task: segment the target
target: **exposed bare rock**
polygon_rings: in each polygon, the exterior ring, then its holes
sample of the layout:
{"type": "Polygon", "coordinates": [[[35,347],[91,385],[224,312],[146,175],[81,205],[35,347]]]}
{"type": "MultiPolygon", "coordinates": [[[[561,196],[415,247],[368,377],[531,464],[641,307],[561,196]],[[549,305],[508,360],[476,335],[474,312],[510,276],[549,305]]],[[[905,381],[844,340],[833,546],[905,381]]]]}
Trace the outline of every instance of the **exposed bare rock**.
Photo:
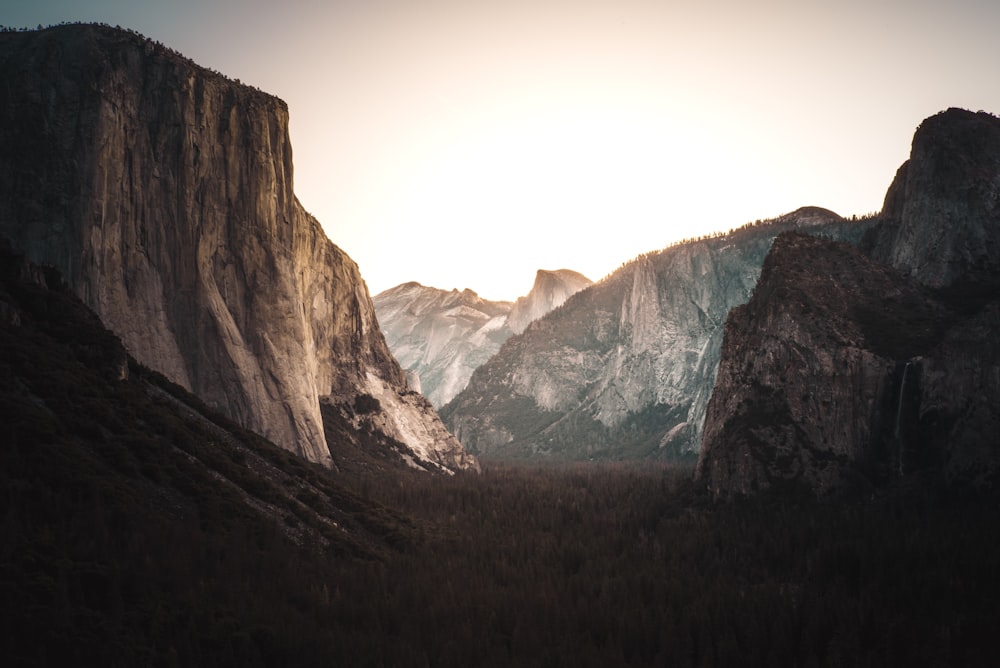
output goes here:
{"type": "Polygon", "coordinates": [[[1000,227],[995,223],[1000,217],[1000,118],[983,112],[975,113],[959,109],[950,109],[925,120],[914,134],[910,158],[899,170],[886,195],[882,216],[885,223],[878,228],[874,241],[873,257],[902,271],[924,284],[941,287],[959,280],[968,281],[975,275],[994,275],[1000,272],[1000,227]]]}
{"type": "Polygon", "coordinates": [[[374,297],[376,312],[390,349],[405,369],[419,378],[419,386],[435,406],[442,406],[465,388],[474,370],[487,361],[510,336],[521,331],[533,320],[560,306],[568,297],[591,284],[590,280],[579,273],[564,269],[555,271],[538,270],[532,291],[514,303],[484,300],[472,290],[442,290],[410,282],[385,291],[374,297]]]}
{"type": "MultiPolygon", "coordinates": [[[[0,135],[0,231],[34,261],[58,267],[85,303],[119,336],[136,359],[164,374],[267,438],[314,461],[331,462],[320,413],[320,397],[347,397],[367,391],[373,377],[402,396],[407,390],[403,372],[391,356],[375,319],[374,308],[356,264],[327,239],[317,221],[304,211],[294,196],[287,106],[280,100],[211,72],[136,34],[94,26],[64,26],[43,31],[0,35],[0,135]]],[[[437,445],[423,440],[412,447],[433,450],[437,445]]]]}
{"type": "Polygon", "coordinates": [[[565,269],[555,271],[538,270],[533,286],[528,295],[518,298],[515,302],[508,317],[508,327],[515,334],[521,333],[531,323],[564,303],[569,297],[592,284],[592,280],[577,272],[565,269]]]}
{"type": "Polygon", "coordinates": [[[638,258],[604,280],[570,297],[563,306],[529,325],[523,333],[508,340],[494,358],[474,373],[468,387],[441,411],[443,418],[466,448],[479,455],[495,458],[547,457],[566,458],[678,457],[698,452],[701,430],[719,357],[723,324],[730,309],[748,299],[775,234],[788,229],[809,229],[812,233],[859,239],[867,223],[846,221],[830,211],[812,207],[717,237],[688,242],[638,258]]]}
{"type": "Polygon", "coordinates": [[[924,122],[915,135],[912,152],[887,193],[883,219],[865,239],[874,260],[846,246],[795,235],[778,237],[748,305],[733,310],[727,322],[719,373],[709,407],[696,475],[718,496],[727,497],[795,483],[818,495],[879,485],[917,472],[949,480],[993,485],[1000,481],[1000,300],[1000,205],[1000,121],[989,115],[950,110],[924,122]]]}
{"type": "Polygon", "coordinates": [[[410,282],[387,290],[374,297],[376,313],[390,349],[402,367],[418,378],[421,390],[434,405],[443,405],[465,387],[473,370],[487,360],[511,334],[506,324],[512,303],[485,300],[472,290],[447,291],[410,282]]]}
{"type": "Polygon", "coordinates": [[[1000,300],[996,300],[949,331],[940,346],[920,365],[919,426],[932,431],[922,434],[914,429],[912,436],[920,436],[932,446],[945,447],[946,474],[951,478],[971,479],[975,482],[996,482],[1000,466],[1000,343],[996,334],[1000,331],[1000,300]]]}
{"type": "Polygon", "coordinates": [[[941,470],[950,476],[990,477],[1000,470],[1000,345],[988,332],[997,324],[1000,303],[979,303],[961,312],[939,293],[931,291],[845,245],[791,234],[777,238],[751,302],[734,310],[728,319],[718,376],[706,417],[704,439],[696,474],[716,496],[726,497],[796,484],[818,495],[868,488],[917,471],[941,470]]]}
{"type": "Polygon", "coordinates": [[[885,296],[921,304],[923,297],[903,279],[888,272],[851,247],[796,234],[779,236],[765,263],[758,286],[750,302],[733,310],[727,321],[719,370],[707,415],[697,474],[717,495],[752,492],[771,486],[777,479],[804,480],[822,490],[839,483],[849,462],[867,463],[875,461],[873,429],[877,430],[876,411],[886,394],[896,363],[890,356],[874,353],[855,314],[855,308],[878,310],[885,296]]]}

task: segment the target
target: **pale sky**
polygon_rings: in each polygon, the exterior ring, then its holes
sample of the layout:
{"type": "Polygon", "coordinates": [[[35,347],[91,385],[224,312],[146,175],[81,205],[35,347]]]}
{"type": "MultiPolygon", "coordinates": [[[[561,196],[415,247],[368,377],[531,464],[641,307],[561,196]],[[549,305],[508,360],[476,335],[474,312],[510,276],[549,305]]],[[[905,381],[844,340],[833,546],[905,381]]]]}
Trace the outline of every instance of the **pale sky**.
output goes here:
{"type": "Polygon", "coordinates": [[[808,205],[824,206],[846,216],[876,212],[921,120],[950,106],[1000,113],[1000,4],[992,0],[690,1],[568,0],[282,0],[156,0],[0,0],[0,24],[18,27],[72,21],[97,21],[134,29],[204,65],[278,96],[290,106],[296,194],[333,240],[358,263],[372,295],[409,280],[444,289],[469,288],[490,299],[513,299],[529,291],[537,269],[569,268],[597,280],[638,254],[657,250],[677,240],[732,228],[808,205]]]}

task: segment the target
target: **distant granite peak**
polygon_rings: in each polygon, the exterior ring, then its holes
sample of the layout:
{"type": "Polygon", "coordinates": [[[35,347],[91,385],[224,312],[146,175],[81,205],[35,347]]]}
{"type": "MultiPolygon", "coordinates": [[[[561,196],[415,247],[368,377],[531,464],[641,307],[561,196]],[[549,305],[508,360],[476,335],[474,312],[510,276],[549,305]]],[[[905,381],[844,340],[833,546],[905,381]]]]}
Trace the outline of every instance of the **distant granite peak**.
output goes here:
{"type": "Polygon", "coordinates": [[[840,215],[826,208],[815,206],[806,206],[779,217],[775,220],[782,222],[789,221],[794,221],[797,228],[801,229],[817,225],[821,225],[843,220],[840,215]]]}
{"type": "Polygon", "coordinates": [[[569,297],[592,284],[591,280],[579,273],[568,269],[552,270],[539,269],[532,288],[529,294],[516,300],[509,315],[508,323],[512,332],[521,333],[532,321],[536,320],[555,308],[562,305],[569,297]]]}
{"type": "Polygon", "coordinates": [[[474,370],[487,361],[507,338],[527,327],[530,322],[562,304],[569,296],[591,284],[590,280],[578,272],[562,269],[554,271],[538,270],[531,293],[515,302],[485,300],[471,289],[445,291],[410,282],[382,292],[374,298],[375,307],[391,351],[435,406],[443,406],[465,387],[474,370]]]}

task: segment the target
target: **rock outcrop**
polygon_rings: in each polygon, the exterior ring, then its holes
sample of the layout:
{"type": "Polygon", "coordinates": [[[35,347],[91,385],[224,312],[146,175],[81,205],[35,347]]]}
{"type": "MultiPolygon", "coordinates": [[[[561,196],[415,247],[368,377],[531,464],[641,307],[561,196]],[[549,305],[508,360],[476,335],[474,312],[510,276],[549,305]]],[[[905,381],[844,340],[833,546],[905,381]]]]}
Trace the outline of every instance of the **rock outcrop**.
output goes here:
{"type": "Polygon", "coordinates": [[[474,373],[468,387],[441,411],[442,417],[466,448],[479,455],[494,458],[552,457],[568,459],[691,456],[699,449],[702,424],[718,361],[724,320],[731,308],[748,300],[774,236],[788,229],[807,229],[816,234],[859,240],[867,223],[847,221],[825,209],[805,208],[774,220],[754,224],[722,236],[688,242],[638,258],[599,283],[574,295],[560,308],[529,325],[523,333],[508,340],[494,358],[474,373]]]}
{"type": "Polygon", "coordinates": [[[917,129],[913,139],[910,159],[901,166],[887,192],[881,217],[882,222],[873,236],[872,257],[903,272],[923,284],[939,287],[961,282],[978,281],[1000,274],[1000,162],[1000,118],[983,112],[975,113],[959,109],[950,109],[925,120],[917,129]]]}
{"type": "Polygon", "coordinates": [[[465,387],[473,370],[487,360],[511,334],[506,324],[512,303],[484,300],[471,290],[443,290],[411,282],[387,290],[373,297],[378,320],[390,349],[402,367],[418,379],[421,390],[434,405],[442,406],[465,387]]]}
{"type": "Polygon", "coordinates": [[[578,272],[565,269],[555,271],[538,270],[533,286],[528,295],[518,298],[511,309],[507,324],[512,333],[519,334],[533,321],[545,315],[565,302],[570,296],[591,285],[593,281],[578,272]]]}
{"type": "Polygon", "coordinates": [[[718,377],[709,407],[696,476],[719,498],[792,484],[821,495],[874,487],[921,471],[950,480],[996,483],[1000,474],[1000,324],[1000,258],[996,242],[1000,229],[1000,121],[987,115],[950,110],[924,122],[915,135],[912,154],[887,192],[883,221],[872,230],[865,243],[874,259],[846,246],[796,235],[778,237],[750,303],[732,311],[727,323],[718,377]]]}
{"type": "MultiPolygon", "coordinates": [[[[0,231],[33,261],[56,266],[76,291],[140,362],[161,372],[248,427],[313,461],[332,462],[320,412],[320,399],[349,406],[362,394],[400,397],[400,414],[385,413],[385,421],[418,440],[408,444],[416,451],[454,452],[461,446],[434,424],[422,436],[402,425],[421,420],[437,421],[436,413],[409,407],[404,374],[390,353],[377,324],[372,303],[355,263],[331,242],[294,196],[287,107],[281,100],[215,74],[134,33],[99,26],[73,25],[33,32],[0,34],[0,75],[7,84],[0,89],[0,231]],[[437,442],[421,441],[434,431],[437,442]]],[[[461,457],[445,466],[467,465],[461,457]]]]}
{"type": "Polygon", "coordinates": [[[466,387],[473,371],[493,356],[510,336],[521,331],[532,321],[563,304],[569,296],[590,285],[591,281],[581,274],[566,269],[554,271],[538,270],[532,291],[514,303],[484,300],[474,291],[442,290],[410,282],[385,291],[374,297],[376,313],[390,349],[402,366],[417,379],[422,390],[435,406],[443,406],[466,387]]]}

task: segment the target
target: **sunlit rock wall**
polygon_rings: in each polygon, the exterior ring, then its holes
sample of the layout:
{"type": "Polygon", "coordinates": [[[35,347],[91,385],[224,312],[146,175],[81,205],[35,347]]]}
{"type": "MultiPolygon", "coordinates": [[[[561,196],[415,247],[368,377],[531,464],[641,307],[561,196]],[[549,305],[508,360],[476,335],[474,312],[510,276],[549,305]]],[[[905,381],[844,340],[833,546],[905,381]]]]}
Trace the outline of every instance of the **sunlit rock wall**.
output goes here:
{"type": "Polygon", "coordinates": [[[281,100],[213,73],[138,35],[95,26],[65,26],[36,32],[0,34],[0,175],[0,231],[35,261],[58,266],[81,297],[124,342],[133,355],[273,441],[316,461],[331,461],[319,411],[320,396],[344,397],[365,391],[370,374],[403,393],[407,389],[403,373],[389,353],[375,319],[374,308],[355,263],[327,239],[317,221],[304,211],[294,196],[287,107],[281,100]]]}

